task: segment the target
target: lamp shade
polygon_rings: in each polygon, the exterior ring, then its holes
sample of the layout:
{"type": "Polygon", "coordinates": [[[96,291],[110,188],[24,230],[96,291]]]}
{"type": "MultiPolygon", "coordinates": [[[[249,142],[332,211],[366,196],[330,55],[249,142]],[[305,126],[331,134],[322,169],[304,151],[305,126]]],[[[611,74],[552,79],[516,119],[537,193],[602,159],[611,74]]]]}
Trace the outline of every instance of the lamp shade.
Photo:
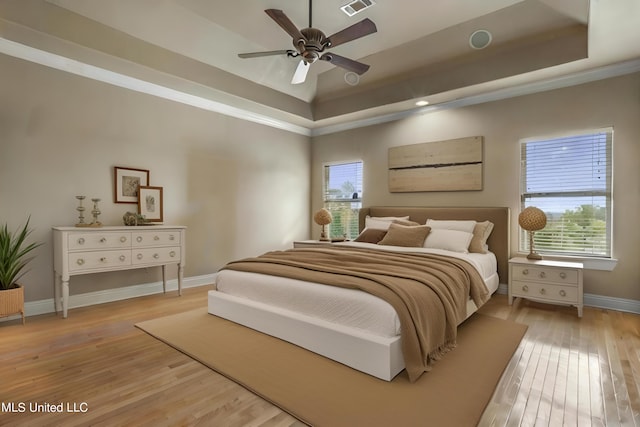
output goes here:
{"type": "Polygon", "coordinates": [[[529,206],[522,211],[519,215],[518,220],[520,227],[527,231],[537,231],[542,229],[546,226],[547,220],[546,214],[538,208],[531,206],[529,206]]]}
{"type": "Polygon", "coordinates": [[[323,225],[323,226],[331,223],[332,221],[332,215],[327,209],[323,208],[319,210],[314,214],[314,221],[319,225],[323,225]]]}

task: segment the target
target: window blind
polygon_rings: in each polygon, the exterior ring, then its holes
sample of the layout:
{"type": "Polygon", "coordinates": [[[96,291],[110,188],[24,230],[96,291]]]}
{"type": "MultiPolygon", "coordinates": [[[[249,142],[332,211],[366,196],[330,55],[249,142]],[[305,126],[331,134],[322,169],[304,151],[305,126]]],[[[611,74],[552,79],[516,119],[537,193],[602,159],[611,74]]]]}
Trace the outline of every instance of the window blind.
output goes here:
{"type": "Polygon", "coordinates": [[[333,219],[329,227],[330,238],[355,238],[358,234],[358,220],[359,210],[362,205],[362,194],[363,164],[361,161],[353,162],[325,165],[324,170],[323,193],[324,203],[324,207],[331,212],[333,219]]]}
{"type": "MultiPolygon", "coordinates": [[[[611,257],[612,183],[612,148],[613,128],[608,128],[582,134],[558,138],[541,140],[529,140],[521,142],[521,209],[531,206],[538,207],[547,214],[547,226],[534,234],[535,248],[542,253],[588,256],[611,257]]],[[[526,252],[528,245],[528,234],[521,229],[520,242],[520,249],[526,252]]]]}

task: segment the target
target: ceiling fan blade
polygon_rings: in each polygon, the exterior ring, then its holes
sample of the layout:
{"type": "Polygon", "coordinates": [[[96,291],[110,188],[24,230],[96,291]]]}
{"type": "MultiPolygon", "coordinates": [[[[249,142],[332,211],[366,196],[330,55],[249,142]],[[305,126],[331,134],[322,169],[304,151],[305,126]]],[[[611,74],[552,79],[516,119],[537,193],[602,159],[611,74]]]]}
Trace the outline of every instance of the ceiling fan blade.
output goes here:
{"type": "Polygon", "coordinates": [[[268,9],[264,11],[283,29],[296,41],[302,39],[304,40],[304,37],[298,28],[293,23],[285,14],[282,10],[274,9],[268,9]]]}
{"type": "Polygon", "coordinates": [[[274,51],[254,52],[248,53],[244,53],[238,54],[238,57],[245,59],[246,58],[252,58],[268,56],[281,55],[285,54],[290,55],[297,53],[292,50],[278,50],[274,51]]]}
{"type": "Polygon", "coordinates": [[[307,74],[310,67],[310,64],[309,64],[303,60],[301,60],[298,65],[291,82],[293,84],[298,84],[303,83],[306,79],[307,74]]]}
{"type": "Polygon", "coordinates": [[[367,18],[328,37],[330,43],[329,47],[334,47],[362,37],[373,33],[377,32],[377,28],[374,22],[367,18]]]}
{"type": "Polygon", "coordinates": [[[364,74],[370,67],[369,65],[332,53],[326,53],[319,58],[322,60],[327,61],[335,65],[348,70],[356,73],[360,75],[364,74]]]}

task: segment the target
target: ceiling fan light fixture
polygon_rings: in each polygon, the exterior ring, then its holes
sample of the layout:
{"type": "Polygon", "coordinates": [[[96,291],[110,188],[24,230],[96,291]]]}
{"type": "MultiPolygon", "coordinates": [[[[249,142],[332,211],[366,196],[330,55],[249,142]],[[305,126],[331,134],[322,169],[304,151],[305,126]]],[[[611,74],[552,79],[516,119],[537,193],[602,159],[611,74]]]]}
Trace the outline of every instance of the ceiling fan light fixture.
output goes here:
{"type": "Polygon", "coordinates": [[[429,102],[425,100],[420,100],[415,103],[416,106],[420,107],[424,106],[429,105],[429,102]]]}
{"type": "Polygon", "coordinates": [[[350,17],[376,4],[374,0],[355,0],[351,1],[345,5],[340,7],[341,10],[350,17]]]}
{"type": "Polygon", "coordinates": [[[492,41],[492,35],[489,31],[482,29],[474,31],[469,38],[469,45],[474,49],[478,50],[483,49],[490,45],[492,41]]]}

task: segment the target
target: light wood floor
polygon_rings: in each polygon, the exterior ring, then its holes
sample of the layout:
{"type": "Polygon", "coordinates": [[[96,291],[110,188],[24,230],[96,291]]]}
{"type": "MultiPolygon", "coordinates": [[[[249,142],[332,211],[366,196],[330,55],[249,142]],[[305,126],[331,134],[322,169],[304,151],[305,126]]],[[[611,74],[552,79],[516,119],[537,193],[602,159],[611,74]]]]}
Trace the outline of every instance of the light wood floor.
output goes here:
{"type": "MultiPolygon", "coordinates": [[[[5,406],[0,414],[0,425],[62,425],[66,426],[87,425],[105,426],[126,425],[172,426],[189,425],[218,426],[302,426],[294,418],[227,379],[135,328],[136,322],[206,306],[206,287],[185,290],[181,298],[172,293],[70,310],[67,320],[51,314],[28,318],[25,327],[18,321],[0,322],[0,401],[5,406]],[[65,404],[64,409],[87,412],[30,413],[30,403],[65,404]],[[9,412],[9,403],[18,411],[22,402],[26,412],[9,412]]],[[[508,367],[481,421],[482,426],[640,426],[640,316],[585,307],[583,319],[577,318],[575,309],[538,304],[519,300],[512,306],[508,306],[505,295],[497,295],[480,310],[485,314],[527,324],[529,330],[508,367]]]]}

